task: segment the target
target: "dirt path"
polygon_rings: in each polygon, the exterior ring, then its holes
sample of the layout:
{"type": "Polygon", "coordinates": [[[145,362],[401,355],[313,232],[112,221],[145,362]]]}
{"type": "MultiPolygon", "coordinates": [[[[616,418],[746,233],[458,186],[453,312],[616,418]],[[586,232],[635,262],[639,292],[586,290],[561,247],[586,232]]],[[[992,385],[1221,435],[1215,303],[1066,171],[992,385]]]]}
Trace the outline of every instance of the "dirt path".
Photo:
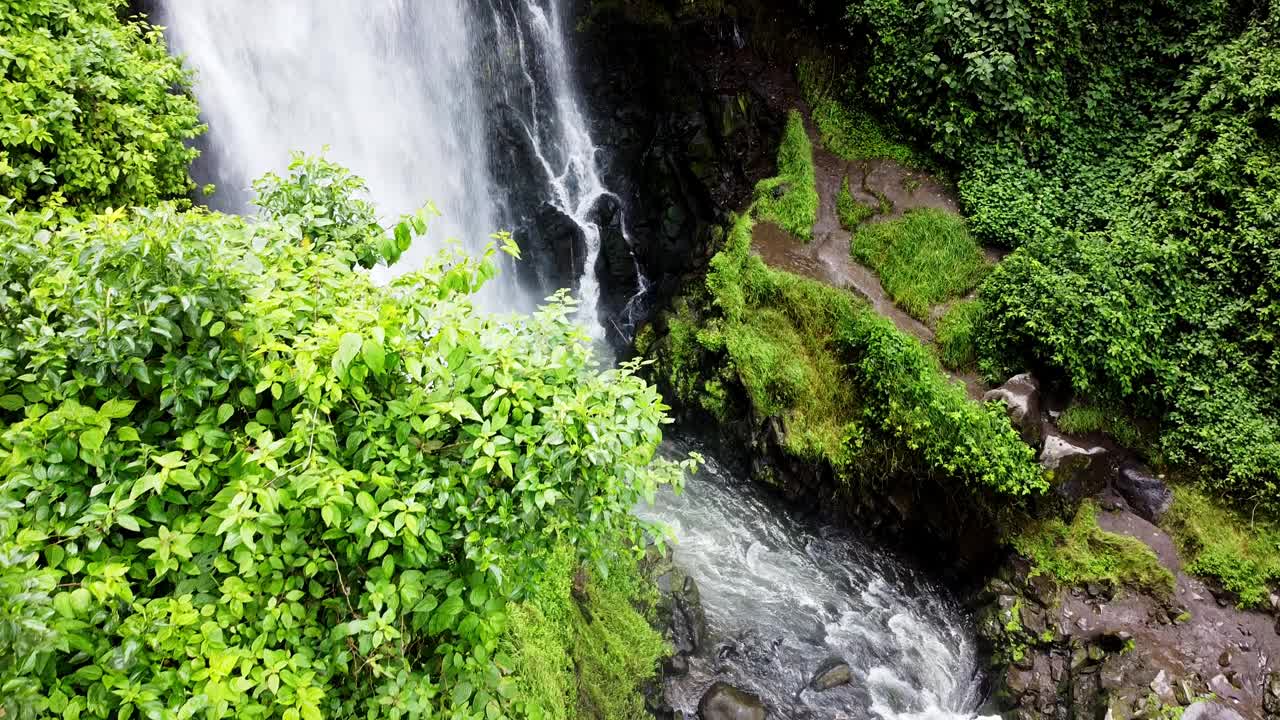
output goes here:
{"type": "Polygon", "coordinates": [[[1085,639],[1128,634],[1143,652],[1122,654],[1102,672],[1116,682],[1123,676],[1125,686],[1162,687],[1156,678],[1162,673],[1177,689],[1177,681],[1185,680],[1193,697],[1213,693],[1220,703],[1233,708],[1247,718],[1261,718],[1263,682],[1280,656],[1280,631],[1271,615],[1257,611],[1240,611],[1229,603],[1217,600],[1204,582],[1185,573],[1172,538],[1165,531],[1125,510],[1111,509],[1098,513],[1098,524],[1102,529],[1139,540],[1150,547],[1176,579],[1172,611],[1145,595],[1123,592],[1110,600],[1092,598],[1078,590],[1065,596],[1059,615],[1060,629],[1067,635],[1085,639]]]}
{"type": "MultiPolygon", "coordinates": [[[[762,222],[754,227],[752,248],[769,266],[806,276],[827,284],[855,292],[866,300],[877,313],[893,322],[898,329],[929,345],[935,343],[935,334],[930,327],[899,308],[888,295],[875,272],[854,260],[850,251],[851,233],[841,226],[835,201],[845,178],[850,178],[851,195],[860,202],[877,208],[885,197],[892,206],[888,212],[875,215],[869,222],[881,222],[901,217],[908,209],[931,208],[959,214],[957,201],[946,187],[927,174],[911,170],[891,160],[847,161],[824,149],[818,130],[810,123],[807,107],[802,109],[806,118],[806,130],[812,144],[819,204],[811,242],[805,245],[772,223],[762,222]]],[[[969,395],[978,400],[987,389],[975,373],[958,373],[944,370],[949,377],[964,384],[969,395]]]]}

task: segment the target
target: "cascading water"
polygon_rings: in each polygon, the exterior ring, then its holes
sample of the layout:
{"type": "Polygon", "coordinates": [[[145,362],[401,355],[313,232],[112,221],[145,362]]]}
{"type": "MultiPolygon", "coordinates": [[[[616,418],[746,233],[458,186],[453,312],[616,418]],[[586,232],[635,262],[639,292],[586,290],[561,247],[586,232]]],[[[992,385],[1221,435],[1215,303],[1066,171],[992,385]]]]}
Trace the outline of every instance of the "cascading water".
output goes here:
{"type": "MultiPolygon", "coordinates": [[[[595,148],[573,87],[559,3],[530,0],[442,1],[427,4],[405,0],[161,0],[159,21],[168,27],[169,40],[197,72],[196,93],[211,127],[204,174],[220,188],[211,203],[224,210],[245,211],[251,179],[284,166],[292,149],[315,153],[328,146],[332,157],[366,179],[378,207],[390,219],[433,201],[443,214],[425,240],[418,241],[391,272],[417,267],[447,239],[456,239],[474,251],[494,230],[527,222],[532,202],[548,202],[579,226],[586,252],[573,260],[582,319],[593,336],[602,334],[596,313],[600,290],[595,271],[602,233],[594,213],[599,199],[609,194],[599,176],[595,148]],[[502,141],[493,128],[495,99],[511,110],[528,136],[540,177],[519,179],[528,189],[518,198],[510,167],[495,167],[488,156],[502,141]],[[497,53],[481,37],[499,42],[497,53]]],[[[571,278],[549,278],[539,290],[548,293],[571,278]]],[[[502,303],[527,308],[508,288],[502,303]]]]}
{"type": "Polygon", "coordinates": [[[431,242],[417,242],[400,262],[403,267],[416,267],[447,238],[455,238],[474,248],[499,227],[492,186],[486,172],[482,95],[471,70],[471,17],[462,0],[426,4],[394,0],[166,0],[160,13],[173,49],[186,55],[196,74],[196,93],[210,128],[208,160],[218,191],[212,203],[225,210],[246,211],[250,181],[265,172],[285,167],[292,149],[315,153],[328,146],[332,157],[365,179],[380,210],[392,219],[432,201],[444,212],[430,233],[431,242]]]}
{"type": "MultiPolygon", "coordinates": [[[[524,285],[539,291],[576,285],[586,326],[598,336],[597,304],[605,305],[598,273],[606,266],[612,279],[610,316],[628,323],[646,286],[630,251],[620,200],[605,187],[568,61],[564,20],[558,0],[183,0],[160,0],[159,20],[169,27],[169,40],[197,72],[196,91],[211,129],[202,178],[221,186],[212,204],[225,210],[246,211],[249,181],[265,171],[282,169],[292,148],[315,153],[323,147],[366,179],[379,209],[393,217],[433,200],[443,213],[426,242],[419,241],[400,263],[414,267],[449,237],[476,247],[496,228],[511,227],[548,258],[526,251],[524,285]]],[[[913,573],[849,537],[813,530],[785,516],[713,463],[677,497],[667,495],[647,514],[676,528],[678,560],[700,584],[713,636],[682,677],[669,681],[668,694],[681,712],[694,713],[700,694],[713,679],[724,679],[760,694],[784,718],[880,718],[884,720],[947,720],[973,716],[979,685],[975,652],[961,613],[913,573]],[[820,694],[805,688],[813,669],[830,654],[839,654],[853,667],[854,684],[820,694]]],[[[510,287],[497,302],[508,309],[524,306],[510,287]]]]}
{"type": "Polygon", "coordinates": [[[641,508],[640,515],[669,525],[676,535],[675,560],[698,583],[710,637],[690,661],[688,674],[667,681],[668,701],[688,718],[695,717],[701,693],[717,678],[757,694],[780,717],[900,720],[957,720],[973,717],[982,701],[979,659],[965,615],[920,575],[845,533],[812,527],[780,510],[759,492],[710,459],[698,474],[687,479],[683,495],[663,492],[654,508],[641,508]],[[820,664],[834,656],[851,665],[852,683],[819,693],[807,686],[820,664]]]}

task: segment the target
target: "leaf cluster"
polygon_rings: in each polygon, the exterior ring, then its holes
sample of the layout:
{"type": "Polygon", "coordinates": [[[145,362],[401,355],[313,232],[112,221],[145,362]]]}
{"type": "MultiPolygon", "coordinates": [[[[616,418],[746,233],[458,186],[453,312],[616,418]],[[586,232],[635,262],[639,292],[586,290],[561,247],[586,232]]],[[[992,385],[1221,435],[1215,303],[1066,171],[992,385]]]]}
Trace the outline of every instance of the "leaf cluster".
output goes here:
{"type": "Polygon", "coordinates": [[[562,295],[529,318],[477,313],[468,297],[496,273],[495,245],[476,258],[449,250],[388,286],[378,286],[357,265],[393,261],[430,219],[426,213],[408,217],[387,234],[373,222],[358,180],[323,160],[298,158],[288,174],[259,182],[261,217],[247,220],[167,205],[60,221],[50,212],[0,218],[0,688],[0,713],[9,718],[237,717],[312,720],[325,716],[495,718],[539,713],[518,690],[515,662],[504,649],[510,606],[540,576],[548,554],[564,546],[604,573],[620,547],[638,547],[643,528],[630,512],[635,503],[681,475],[678,466],[654,459],[666,410],[655,390],[635,376],[635,364],[601,372],[562,295]]]}

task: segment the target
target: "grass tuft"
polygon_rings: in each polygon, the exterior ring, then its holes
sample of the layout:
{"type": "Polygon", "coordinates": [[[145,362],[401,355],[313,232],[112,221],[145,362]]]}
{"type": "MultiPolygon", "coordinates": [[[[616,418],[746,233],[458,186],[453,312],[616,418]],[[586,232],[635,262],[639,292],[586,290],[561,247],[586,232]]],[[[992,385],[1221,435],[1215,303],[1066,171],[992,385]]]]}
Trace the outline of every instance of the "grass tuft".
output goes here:
{"type": "Polygon", "coordinates": [[[1237,596],[1241,607],[1264,607],[1269,598],[1270,590],[1280,583],[1280,527],[1273,520],[1247,517],[1223,506],[1198,490],[1179,486],[1175,491],[1175,502],[1164,522],[1178,543],[1189,572],[1214,579],[1237,596]]]}
{"type": "Polygon", "coordinates": [[[862,226],[853,235],[850,248],[854,258],[875,270],[880,276],[886,290],[898,305],[915,318],[925,321],[932,306],[964,295],[978,285],[990,269],[980,248],[967,229],[962,218],[953,214],[932,209],[916,209],[907,212],[901,219],[862,226]]]}
{"type": "Polygon", "coordinates": [[[1134,422],[1121,409],[1106,407],[1089,402],[1074,402],[1058,417],[1057,424],[1060,429],[1069,434],[1084,434],[1098,432],[1108,435],[1119,444],[1127,448],[1146,451],[1149,445],[1144,439],[1134,422]]]}
{"type": "Polygon", "coordinates": [[[972,368],[976,363],[976,353],[975,336],[982,313],[982,307],[979,300],[961,300],[952,305],[939,321],[936,330],[936,341],[938,346],[940,359],[945,366],[953,370],[963,370],[972,368]]]}
{"type": "Polygon", "coordinates": [[[889,159],[909,168],[930,171],[939,170],[934,162],[854,103],[841,99],[847,92],[838,87],[831,69],[820,62],[809,60],[800,63],[799,76],[804,96],[811,109],[811,116],[820,133],[823,144],[830,151],[848,161],[889,159]]]}
{"type": "Polygon", "coordinates": [[[811,241],[818,208],[818,198],[812,149],[800,112],[791,110],[778,153],[778,175],[759,182],[755,189],[755,213],[759,219],[773,222],[789,233],[805,242],[811,241]]]}
{"type": "Polygon", "coordinates": [[[1034,564],[1036,572],[1050,576],[1062,586],[1070,587],[1093,583],[1104,583],[1114,588],[1127,587],[1141,591],[1148,591],[1163,597],[1171,597],[1174,590],[1174,578],[1149,547],[1137,539],[1104,531],[1097,525],[1096,506],[1088,502],[1082,504],[1070,525],[1056,518],[1032,523],[1012,540],[1014,548],[1034,564]]]}
{"type": "Polygon", "coordinates": [[[848,177],[846,176],[837,195],[837,212],[842,227],[851,231],[876,214],[876,209],[858,201],[852,195],[848,177]]]}

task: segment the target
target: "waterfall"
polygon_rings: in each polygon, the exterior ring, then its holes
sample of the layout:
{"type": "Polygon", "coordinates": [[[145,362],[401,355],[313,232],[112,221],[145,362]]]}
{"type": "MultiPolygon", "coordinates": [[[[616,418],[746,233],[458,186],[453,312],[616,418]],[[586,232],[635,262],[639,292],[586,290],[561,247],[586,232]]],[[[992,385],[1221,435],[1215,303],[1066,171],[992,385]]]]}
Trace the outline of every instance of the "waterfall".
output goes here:
{"type": "MultiPolygon", "coordinates": [[[[537,205],[549,204],[575,224],[585,251],[559,245],[535,251],[568,254],[573,273],[544,273],[526,292],[542,296],[562,286],[576,287],[584,327],[595,337],[604,334],[597,318],[601,286],[595,272],[601,245],[598,202],[611,194],[602,183],[593,142],[574,85],[560,6],[555,0],[438,0],[430,4],[403,0],[160,0],[158,23],[166,25],[169,42],[196,72],[195,91],[211,130],[196,179],[219,187],[209,204],[234,213],[248,211],[250,181],[269,170],[281,171],[293,150],[315,153],[324,150],[365,179],[385,222],[432,202],[443,212],[425,239],[420,239],[384,277],[417,267],[450,239],[475,252],[495,230],[530,228],[537,205]],[[497,121],[518,125],[528,138],[527,158],[515,156],[497,121]],[[495,112],[496,102],[509,111],[505,116],[495,112]]],[[[496,306],[524,310],[531,306],[508,277],[496,306]]]]}

